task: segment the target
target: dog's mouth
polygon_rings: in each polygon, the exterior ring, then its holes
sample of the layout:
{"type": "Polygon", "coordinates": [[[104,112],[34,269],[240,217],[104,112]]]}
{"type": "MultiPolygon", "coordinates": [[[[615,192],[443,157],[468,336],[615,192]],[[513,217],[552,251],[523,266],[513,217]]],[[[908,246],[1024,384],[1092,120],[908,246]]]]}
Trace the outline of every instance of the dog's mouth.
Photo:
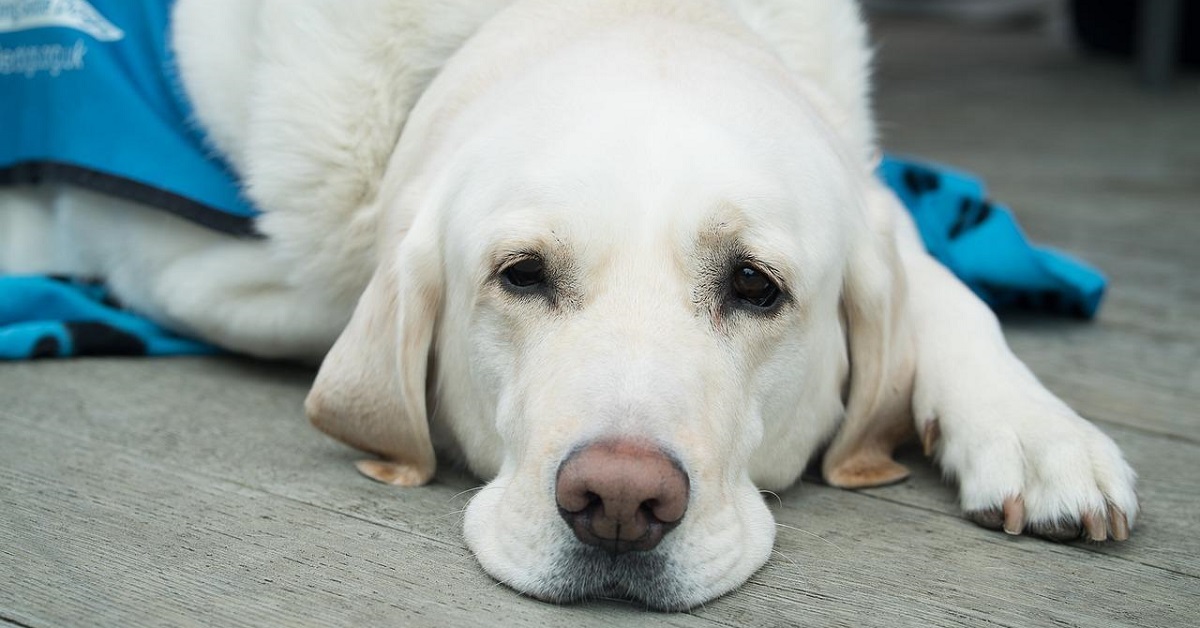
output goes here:
{"type": "Polygon", "coordinates": [[[689,585],[674,562],[662,550],[630,552],[615,554],[599,548],[579,545],[562,551],[554,562],[546,578],[544,587],[528,593],[542,600],[554,603],[567,603],[598,599],[619,600],[643,604],[651,610],[664,611],[679,611],[689,609],[703,599],[694,585],[689,585]]]}
{"type": "MultiPolygon", "coordinates": [[[[517,592],[549,603],[564,604],[598,599],[631,602],[634,607],[659,611],[684,611],[723,595],[746,581],[767,560],[774,537],[774,524],[764,501],[745,477],[732,485],[705,486],[709,501],[692,497],[689,478],[670,457],[651,457],[651,463],[635,456],[619,455],[589,467],[586,450],[568,460],[567,471],[552,476],[556,491],[545,497],[544,484],[528,482],[529,475],[541,481],[550,473],[502,475],[473,497],[466,510],[463,525],[465,540],[486,572],[517,592]],[[581,461],[582,470],[570,468],[571,461],[581,461]],[[687,512],[680,501],[689,496],[687,512]],[[627,467],[641,470],[636,474],[626,473],[627,467]]],[[[645,448],[615,447],[648,455],[645,448]]]]}

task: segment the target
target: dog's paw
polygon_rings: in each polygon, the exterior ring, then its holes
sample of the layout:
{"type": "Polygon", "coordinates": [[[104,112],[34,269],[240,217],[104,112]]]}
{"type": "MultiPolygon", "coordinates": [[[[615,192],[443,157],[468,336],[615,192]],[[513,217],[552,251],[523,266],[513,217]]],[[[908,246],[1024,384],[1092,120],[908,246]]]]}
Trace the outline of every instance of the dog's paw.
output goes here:
{"type": "Polygon", "coordinates": [[[1126,540],[1139,512],[1134,488],[1136,475],[1124,459],[1116,444],[1105,434],[1055,398],[1022,404],[1009,399],[1002,403],[963,409],[973,416],[945,416],[945,420],[929,419],[920,426],[926,454],[935,454],[945,473],[959,481],[960,503],[969,518],[982,526],[1015,534],[1027,533],[1059,541],[1085,538],[1095,541],[1126,540]]]}

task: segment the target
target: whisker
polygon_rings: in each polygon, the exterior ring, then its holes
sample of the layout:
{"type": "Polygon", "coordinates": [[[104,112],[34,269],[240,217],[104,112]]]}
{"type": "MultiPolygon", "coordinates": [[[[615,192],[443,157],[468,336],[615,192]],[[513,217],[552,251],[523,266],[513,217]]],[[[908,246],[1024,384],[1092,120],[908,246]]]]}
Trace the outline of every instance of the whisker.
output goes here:
{"type": "Polygon", "coordinates": [[[459,492],[446,499],[447,502],[452,501],[457,498],[465,494],[473,492],[480,491],[488,487],[488,485],[480,485],[480,486],[469,488],[465,490],[459,492]]]}
{"type": "Polygon", "coordinates": [[[800,568],[800,564],[796,560],[784,553],[778,550],[773,548],[771,552],[791,564],[793,567],[800,568]]]}
{"type": "Polygon", "coordinates": [[[840,552],[844,552],[845,550],[834,543],[817,534],[798,527],[777,522],[774,524],[778,527],[796,531],[809,535],[820,540],[836,549],[840,552]]]}
{"type": "Polygon", "coordinates": [[[461,509],[455,510],[450,512],[439,515],[434,516],[433,519],[437,520],[441,520],[449,517],[456,516],[461,516],[467,511],[466,507],[461,509]]]}
{"type": "Polygon", "coordinates": [[[778,503],[781,508],[783,507],[783,503],[781,498],[778,494],[773,491],[764,489],[760,489],[759,492],[761,494],[766,494],[772,496],[776,499],[778,503]]]}
{"type": "Polygon", "coordinates": [[[455,560],[453,564],[461,564],[466,562],[470,562],[474,564],[479,564],[477,556],[472,552],[468,552],[467,554],[460,556],[455,560]]]}

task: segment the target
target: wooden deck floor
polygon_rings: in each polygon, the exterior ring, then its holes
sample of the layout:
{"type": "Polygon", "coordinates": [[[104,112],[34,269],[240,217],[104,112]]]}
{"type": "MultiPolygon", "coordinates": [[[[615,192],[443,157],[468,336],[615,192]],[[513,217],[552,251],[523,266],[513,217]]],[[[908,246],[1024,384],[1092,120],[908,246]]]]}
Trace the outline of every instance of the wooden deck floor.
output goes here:
{"type": "Polygon", "coordinates": [[[0,623],[25,626],[266,625],[533,626],[825,626],[1200,626],[1200,472],[1200,80],[1187,78],[1169,95],[1149,95],[1134,85],[1129,67],[1083,60],[1027,31],[968,31],[935,24],[887,22],[875,28],[881,45],[878,101],[888,147],[952,163],[986,176],[996,196],[1014,207],[1031,237],[1081,255],[1109,272],[1113,286],[1100,320],[1092,324],[1032,319],[1006,321],[1011,343],[1048,385],[1118,440],[1139,473],[1144,512],[1131,541],[1119,545],[1057,544],[985,531],[960,518],[952,493],[914,451],[908,455],[916,476],[902,485],[855,493],[805,483],[770,501],[781,528],[774,559],[743,588],[690,613],[650,616],[626,603],[602,602],[556,607],[520,597],[484,576],[464,546],[458,524],[474,480],[447,470],[429,487],[400,491],[366,481],[352,470],[353,453],[308,429],[300,409],[312,372],[236,359],[90,360],[0,365],[0,623]]]}

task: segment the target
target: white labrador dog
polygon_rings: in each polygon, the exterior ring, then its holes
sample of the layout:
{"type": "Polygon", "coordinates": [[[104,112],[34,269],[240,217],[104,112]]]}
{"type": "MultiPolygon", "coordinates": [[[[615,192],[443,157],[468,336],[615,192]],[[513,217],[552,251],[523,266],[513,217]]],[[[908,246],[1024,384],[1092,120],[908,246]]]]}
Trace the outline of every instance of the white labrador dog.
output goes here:
{"type": "Polygon", "coordinates": [[[402,486],[420,485],[435,473],[435,448],[491,481],[467,507],[464,536],[486,571],[521,592],[552,601],[619,595],[662,609],[685,609],[736,588],[769,558],[775,530],[759,489],[786,489],[824,445],[823,476],[836,486],[859,487],[898,481],[908,473],[890,457],[894,445],[916,432],[960,488],[962,509],[982,523],[1009,531],[1123,540],[1139,512],[1133,473],[1112,441],[1046,390],[1009,350],[989,310],[926,253],[900,204],[872,175],[877,150],[868,99],[869,50],[857,7],[839,0],[505,0],[296,2],[292,0],[180,0],[174,34],[183,83],[210,138],[241,174],[268,240],[236,240],[200,229],[173,217],[75,189],[7,191],[5,268],[104,275],[122,300],[164,322],[233,349],[266,357],[326,357],[306,407],[319,428],[382,459],[359,465],[366,475],[402,486]]]}

